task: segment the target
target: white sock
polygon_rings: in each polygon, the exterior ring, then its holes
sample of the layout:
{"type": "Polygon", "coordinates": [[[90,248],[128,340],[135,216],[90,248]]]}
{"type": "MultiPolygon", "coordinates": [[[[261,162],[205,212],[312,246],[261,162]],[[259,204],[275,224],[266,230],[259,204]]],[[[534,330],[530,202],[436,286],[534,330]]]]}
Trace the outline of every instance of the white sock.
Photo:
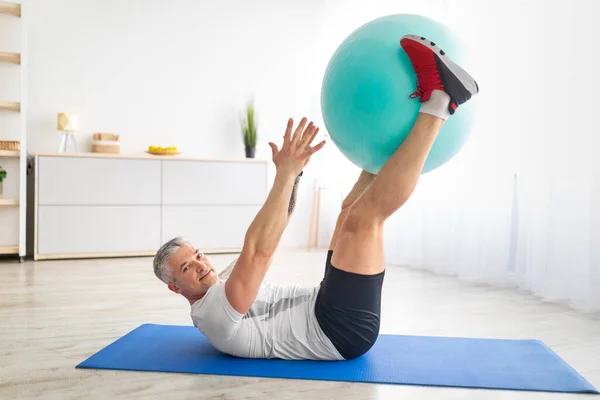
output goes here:
{"type": "Polygon", "coordinates": [[[431,94],[430,99],[425,102],[421,103],[421,107],[419,112],[433,115],[442,119],[447,120],[450,115],[448,108],[450,101],[450,96],[446,93],[440,90],[433,90],[431,94]]]}

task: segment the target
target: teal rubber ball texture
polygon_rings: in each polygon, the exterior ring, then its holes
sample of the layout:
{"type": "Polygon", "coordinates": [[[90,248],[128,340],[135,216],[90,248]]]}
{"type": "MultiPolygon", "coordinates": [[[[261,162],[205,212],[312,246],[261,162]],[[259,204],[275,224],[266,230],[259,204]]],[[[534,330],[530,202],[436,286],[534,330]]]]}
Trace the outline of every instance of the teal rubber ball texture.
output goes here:
{"type": "MultiPolygon", "coordinates": [[[[427,17],[408,14],[398,14],[378,18],[361,26],[349,35],[336,50],[329,61],[323,78],[321,92],[321,108],[325,126],[332,140],[344,156],[355,165],[371,173],[376,174],[407,136],[417,117],[421,104],[418,99],[411,99],[410,95],[416,91],[417,78],[410,60],[400,45],[400,39],[407,34],[422,36],[434,42],[459,65],[469,70],[467,50],[461,39],[446,26],[427,17]]],[[[472,127],[473,115],[473,102],[467,102],[459,107],[454,115],[450,116],[442,128],[423,167],[422,173],[428,172],[444,164],[457,154],[467,141],[472,127]]]]}

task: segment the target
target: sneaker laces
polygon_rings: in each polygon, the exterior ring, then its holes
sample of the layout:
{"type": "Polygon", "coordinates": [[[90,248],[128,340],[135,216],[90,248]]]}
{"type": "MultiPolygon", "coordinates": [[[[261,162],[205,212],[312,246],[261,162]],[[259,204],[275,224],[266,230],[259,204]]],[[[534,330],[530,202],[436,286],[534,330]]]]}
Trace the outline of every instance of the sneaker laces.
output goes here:
{"type": "Polygon", "coordinates": [[[410,95],[411,100],[421,96],[426,90],[431,90],[441,88],[443,88],[443,84],[436,65],[431,65],[415,67],[415,71],[418,79],[417,86],[417,90],[410,95]]]}
{"type": "Polygon", "coordinates": [[[419,85],[417,85],[417,89],[415,92],[411,93],[409,97],[412,99],[415,99],[421,96],[424,92],[423,88],[419,85]]]}

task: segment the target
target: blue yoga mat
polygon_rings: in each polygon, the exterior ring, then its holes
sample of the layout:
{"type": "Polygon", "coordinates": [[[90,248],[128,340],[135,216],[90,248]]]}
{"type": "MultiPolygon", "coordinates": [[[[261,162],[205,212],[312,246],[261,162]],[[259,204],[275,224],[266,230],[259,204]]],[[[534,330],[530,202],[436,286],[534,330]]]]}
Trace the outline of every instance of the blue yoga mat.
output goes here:
{"type": "Polygon", "coordinates": [[[223,354],[212,347],[204,336],[194,326],[181,326],[145,324],[132,331],[79,364],[76,368],[87,368],[244,376],[394,384],[564,392],[599,393],[594,387],[542,342],[535,340],[506,340],[417,336],[381,335],[371,350],[362,357],[348,361],[300,361],[240,359],[223,354]]]}

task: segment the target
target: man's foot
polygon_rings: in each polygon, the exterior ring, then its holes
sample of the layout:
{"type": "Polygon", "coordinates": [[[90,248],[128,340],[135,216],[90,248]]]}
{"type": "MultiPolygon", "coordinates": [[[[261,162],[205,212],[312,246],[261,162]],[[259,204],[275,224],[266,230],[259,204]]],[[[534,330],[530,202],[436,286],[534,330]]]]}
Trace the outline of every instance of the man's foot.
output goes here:
{"type": "Polygon", "coordinates": [[[443,107],[447,106],[447,110],[438,110],[443,114],[448,115],[454,114],[458,106],[466,102],[479,91],[476,81],[463,69],[452,61],[445,52],[433,42],[423,37],[412,35],[406,35],[400,40],[400,44],[410,59],[417,75],[417,91],[411,94],[411,98],[420,97],[420,103],[428,102],[430,99],[438,103],[443,102],[443,107]],[[448,97],[439,93],[434,93],[434,91],[444,92],[448,97]]]}

